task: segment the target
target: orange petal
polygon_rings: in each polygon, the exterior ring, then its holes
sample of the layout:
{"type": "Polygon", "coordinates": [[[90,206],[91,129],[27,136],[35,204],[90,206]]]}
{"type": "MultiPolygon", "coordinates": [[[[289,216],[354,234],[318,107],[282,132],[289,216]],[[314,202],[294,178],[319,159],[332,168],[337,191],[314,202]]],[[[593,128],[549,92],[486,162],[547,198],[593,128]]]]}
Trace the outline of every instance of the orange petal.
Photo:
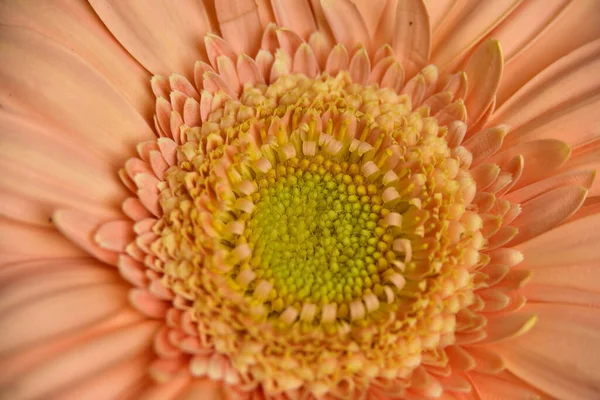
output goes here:
{"type": "Polygon", "coordinates": [[[524,242],[541,234],[553,228],[565,220],[575,212],[582,204],[587,194],[587,189],[577,186],[565,186],[550,191],[523,204],[521,214],[510,225],[520,230],[519,233],[510,243],[511,246],[524,242]]]}
{"type": "Polygon", "coordinates": [[[260,45],[260,39],[263,29],[260,19],[258,8],[255,2],[248,2],[236,0],[215,1],[215,8],[222,36],[231,46],[236,53],[244,53],[254,57],[260,45]]]}
{"type": "Polygon", "coordinates": [[[195,400],[200,398],[208,400],[221,400],[223,397],[223,383],[219,381],[215,381],[210,379],[200,379],[195,381],[189,385],[181,393],[177,398],[179,400],[195,400]]]}
{"type": "Polygon", "coordinates": [[[210,31],[210,23],[204,4],[185,0],[175,3],[159,0],[150,7],[143,1],[133,2],[107,1],[91,0],[91,4],[98,16],[114,36],[133,57],[154,74],[168,75],[173,72],[183,73],[191,78],[194,61],[203,59],[197,39],[210,31]]]}
{"type": "Polygon", "coordinates": [[[503,59],[501,47],[499,42],[495,40],[488,40],[477,48],[467,63],[465,70],[469,84],[465,101],[469,118],[469,124],[474,125],[486,111],[493,100],[499,85],[503,69],[503,59]]]}
{"type": "Polygon", "coordinates": [[[395,24],[396,28],[392,42],[392,47],[398,59],[401,63],[408,77],[412,77],[415,73],[426,65],[429,59],[431,44],[431,36],[429,23],[429,19],[425,5],[422,0],[399,1],[396,10],[396,19],[395,24]]]}
{"type": "Polygon", "coordinates": [[[540,315],[537,324],[529,333],[513,341],[508,341],[494,346],[502,355],[508,369],[520,378],[559,398],[597,398],[600,393],[597,383],[600,379],[600,371],[597,367],[598,358],[597,351],[600,345],[598,333],[600,329],[600,310],[596,308],[549,304],[527,304],[526,310],[540,315]]]}

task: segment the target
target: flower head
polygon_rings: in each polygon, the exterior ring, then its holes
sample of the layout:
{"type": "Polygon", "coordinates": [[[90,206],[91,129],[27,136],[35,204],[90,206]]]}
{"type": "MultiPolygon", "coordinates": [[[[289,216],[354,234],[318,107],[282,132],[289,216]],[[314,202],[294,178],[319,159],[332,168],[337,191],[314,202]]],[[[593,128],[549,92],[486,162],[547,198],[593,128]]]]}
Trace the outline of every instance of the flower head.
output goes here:
{"type": "MultiPolygon", "coordinates": [[[[111,66],[79,45],[60,28],[37,20],[27,29],[5,28],[9,62],[0,71],[11,80],[1,124],[9,131],[23,130],[26,139],[8,135],[10,178],[2,180],[9,245],[23,238],[27,244],[7,252],[2,303],[7,312],[0,320],[0,354],[6,355],[7,378],[0,381],[12,397],[26,399],[60,394],[86,398],[145,397],[149,398],[414,399],[437,398],[587,398],[599,394],[600,378],[585,347],[598,344],[595,288],[598,278],[593,251],[599,240],[592,227],[598,219],[596,172],[598,140],[590,107],[597,105],[597,85],[589,84],[600,55],[597,28],[583,25],[571,44],[560,43],[555,55],[548,44],[583,12],[599,13],[597,5],[482,2],[466,5],[397,0],[369,3],[361,1],[272,1],[219,1],[203,6],[178,3],[140,9],[135,3],[92,2],[92,8],[76,5],[72,11],[92,22],[86,42],[118,60],[111,66]],[[154,105],[148,114],[148,95],[135,80],[148,77],[139,65],[150,71],[154,105]],[[34,61],[33,81],[22,80],[21,57],[34,61]],[[530,13],[543,12],[543,24],[524,25],[530,13]],[[27,94],[41,87],[42,96],[26,104],[27,94]],[[155,35],[159,23],[167,23],[166,37],[155,35]],[[202,51],[185,46],[203,38],[202,51]],[[153,122],[155,136],[148,134],[145,118],[153,122]],[[64,65],[44,65],[51,59],[66,60],[64,65]],[[73,135],[73,141],[56,134],[63,129],[73,135]],[[36,32],[50,31],[58,43],[36,32]],[[539,47],[540,60],[530,59],[539,47]]],[[[56,3],[46,11],[76,27],[78,22],[56,3]]],[[[20,17],[28,5],[8,9],[17,26],[29,26],[20,17]]]]}

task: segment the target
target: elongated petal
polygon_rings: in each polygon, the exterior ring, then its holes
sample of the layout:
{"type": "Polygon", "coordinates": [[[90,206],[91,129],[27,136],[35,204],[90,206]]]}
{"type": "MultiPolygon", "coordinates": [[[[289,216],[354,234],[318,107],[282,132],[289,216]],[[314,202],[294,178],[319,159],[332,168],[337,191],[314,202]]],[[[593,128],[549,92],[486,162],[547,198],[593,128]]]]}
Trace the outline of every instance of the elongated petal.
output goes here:
{"type": "Polygon", "coordinates": [[[520,230],[510,243],[512,245],[516,245],[547,231],[553,228],[565,220],[575,212],[582,204],[587,194],[587,189],[577,186],[567,186],[554,189],[527,202],[522,205],[522,212],[510,225],[520,230]]]}
{"type": "MultiPolygon", "coordinates": [[[[535,128],[537,124],[544,124],[544,120],[552,120],[565,115],[566,110],[574,111],[573,105],[579,103],[580,106],[592,101],[600,86],[600,80],[596,72],[600,67],[600,39],[582,47],[553,64],[528,82],[500,107],[493,115],[490,123],[501,121],[515,128],[524,128],[510,135],[507,143],[516,143],[536,133],[529,133],[530,129],[535,128]],[[523,139],[518,135],[524,135],[523,139]],[[522,106],[527,103],[527,107],[522,106]]],[[[590,127],[586,127],[581,131],[577,131],[571,125],[567,129],[573,133],[565,135],[560,126],[548,126],[549,131],[558,137],[563,137],[575,144],[585,143],[593,137],[595,133],[589,131],[590,127]]],[[[590,119],[584,117],[584,121],[590,119]]]]}
{"type": "Polygon", "coordinates": [[[195,60],[202,60],[199,43],[202,36],[210,31],[210,23],[207,12],[202,3],[185,0],[173,3],[161,0],[154,2],[151,7],[143,0],[125,2],[105,0],[92,0],[90,2],[95,11],[114,36],[133,57],[154,74],[168,75],[174,72],[181,73],[191,77],[195,60]]]}
{"type": "Polygon", "coordinates": [[[467,63],[465,70],[469,84],[465,102],[468,112],[470,125],[475,124],[481,117],[493,101],[495,95],[501,79],[503,68],[503,59],[500,42],[493,40],[489,40],[478,47],[467,63]]]}
{"type": "Polygon", "coordinates": [[[260,45],[260,39],[263,29],[260,19],[258,7],[254,1],[227,0],[215,2],[215,7],[222,37],[229,42],[236,53],[244,53],[254,57],[260,45]]]}
{"type": "Polygon", "coordinates": [[[285,27],[290,29],[306,40],[308,39],[309,35],[315,31],[317,27],[312,13],[310,4],[308,0],[272,0],[271,2],[276,19],[279,26],[285,27]]]}
{"type": "Polygon", "coordinates": [[[599,379],[599,371],[597,367],[599,340],[597,333],[600,328],[600,310],[591,308],[550,304],[530,304],[526,306],[527,312],[535,312],[539,317],[537,323],[529,333],[515,340],[497,344],[497,348],[501,353],[508,369],[520,378],[560,398],[596,398],[600,394],[599,379]]]}
{"type": "Polygon", "coordinates": [[[396,10],[396,30],[391,44],[397,57],[403,66],[406,72],[408,77],[411,77],[426,64],[429,59],[431,43],[431,35],[430,31],[429,20],[425,6],[422,0],[399,1],[396,10]]]}

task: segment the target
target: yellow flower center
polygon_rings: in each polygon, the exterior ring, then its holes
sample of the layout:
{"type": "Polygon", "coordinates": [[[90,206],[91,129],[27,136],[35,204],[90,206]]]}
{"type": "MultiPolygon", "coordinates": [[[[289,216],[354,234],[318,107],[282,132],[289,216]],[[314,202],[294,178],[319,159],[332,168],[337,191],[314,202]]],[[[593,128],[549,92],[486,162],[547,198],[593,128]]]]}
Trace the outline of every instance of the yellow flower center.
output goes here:
{"type": "Polygon", "coordinates": [[[461,155],[449,149],[445,136],[449,130],[430,117],[426,106],[413,111],[410,98],[390,90],[353,84],[345,72],[332,77],[326,75],[313,79],[300,75],[284,76],[271,85],[246,86],[239,100],[215,96],[212,113],[201,128],[188,128],[182,135],[184,144],[178,148],[178,164],[168,170],[160,188],[160,203],[165,216],[153,229],[161,238],[154,249],[165,263],[164,283],[190,302],[201,333],[219,353],[226,354],[237,369],[270,391],[285,390],[310,382],[312,392],[319,394],[347,378],[358,383],[377,377],[403,376],[418,365],[423,355],[435,361],[437,346],[452,344],[456,313],[473,302],[471,269],[479,260],[481,217],[464,209],[474,186],[461,155]]]}

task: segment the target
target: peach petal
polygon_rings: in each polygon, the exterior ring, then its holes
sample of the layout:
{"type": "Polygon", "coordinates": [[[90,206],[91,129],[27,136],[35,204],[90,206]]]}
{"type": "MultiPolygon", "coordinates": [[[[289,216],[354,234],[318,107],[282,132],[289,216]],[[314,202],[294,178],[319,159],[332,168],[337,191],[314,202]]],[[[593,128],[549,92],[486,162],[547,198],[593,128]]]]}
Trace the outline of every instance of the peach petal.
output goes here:
{"type": "Polygon", "coordinates": [[[305,43],[303,39],[297,34],[293,31],[288,29],[283,28],[279,28],[275,31],[277,39],[279,43],[279,48],[281,49],[290,56],[294,55],[297,50],[301,44],[305,43]]]}
{"type": "Polygon", "coordinates": [[[317,60],[309,45],[303,42],[298,48],[294,56],[292,71],[296,73],[302,73],[309,77],[315,77],[319,72],[319,68],[317,60]]]}
{"type": "Polygon", "coordinates": [[[53,221],[57,228],[61,233],[75,244],[93,256],[102,261],[112,265],[116,265],[118,256],[116,253],[103,249],[95,243],[92,236],[95,231],[103,221],[94,216],[79,211],[71,210],[56,210],[53,215],[53,221]]]}
{"type": "Polygon", "coordinates": [[[222,382],[209,379],[202,379],[200,380],[195,380],[184,389],[177,397],[178,400],[195,400],[200,398],[208,400],[219,400],[223,399],[223,384],[222,382]]]}
{"type": "Polygon", "coordinates": [[[74,288],[57,292],[52,292],[19,304],[3,315],[0,321],[1,332],[0,351],[5,354],[10,351],[34,344],[47,339],[78,330],[95,323],[103,319],[126,306],[126,287],[119,283],[101,283],[89,286],[74,288]],[[71,310],[67,313],[62,312],[66,308],[71,310]],[[72,304],[77,304],[77,307],[71,307],[72,304]]]}
{"type": "Polygon", "coordinates": [[[327,59],[325,69],[328,74],[335,76],[339,72],[347,69],[349,64],[349,56],[347,51],[345,47],[341,44],[337,44],[332,50],[327,59]]]}
{"type": "Polygon", "coordinates": [[[180,2],[175,5],[166,1],[159,1],[150,8],[143,2],[122,3],[118,1],[100,1],[94,0],[90,2],[98,16],[115,37],[131,55],[152,73],[166,75],[174,71],[185,72],[186,76],[191,74],[190,68],[196,60],[202,59],[202,55],[196,39],[210,30],[210,22],[204,5],[187,1],[180,2]],[[130,18],[133,14],[137,18],[130,18]]]}
{"type": "Polygon", "coordinates": [[[263,27],[261,21],[258,7],[255,2],[246,2],[238,0],[226,0],[224,1],[215,2],[215,8],[220,28],[221,35],[231,46],[233,51],[238,54],[242,53],[254,56],[261,42],[257,39],[261,36],[263,27]]]}
{"type": "Polygon", "coordinates": [[[519,250],[510,248],[501,248],[488,252],[488,254],[491,258],[490,262],[493,263],[502,264],[510,267],[514,266],[518,264],[523,260],[524,256],[519,250]]]}
{"type": "Polygon", "coordinates": [[[476,344],[478,345],[485,345],[518,337],[530,331],[538,319],[538,317],[535,313],[520,311],[521,312],[503,313],[498,315],[492,314],[487,315],[488,322],[486,327],[487,337],[481,341],[476,344]]]}
{"type": "Polygon", "coordinates": [[[169,303],[160,300],[148,291],[141,289],[133,289],[129,291],[129,302],[139,311],[151,318],[159,319],[164,318],[169,308],[169,303]]]}
{"type": "Polygon", "coordinates": [[[308,39],[310,34],[317,30],[317,27],[312,13],[311,6],[307,0],[272,0],[271,3],[276,20],[278,25],[290,29],[304,39],[308,39]]]}
{"type": "MultiPolygon", "coordinates": [[[[595,81],[595,71],[600,67],[600,39],[585,46],[555,63],[535,77],[503,104],[494,115],[493,119],[502,121],[516,127],[525,128],[519,133],[527,133],[527,130],[535,124],[535,120],[541,116],[552,119],[557,114],[561,113],[575,101],[593,97],[596,88],[600,87],[600,82],[595,81]],[[524,108],[518,106],[524,103],[532,105],[524,108]]],[[[570,139],[576,144],[582,143],[594,136],[587,128],[580,132],[575,131],[570,139]]],[[[549,127],[553,134],[561,138],[560,131],[556,131],[554,127],[549,127]]],[[[516,143],[522,139],[517,135],[511,142],[516,143]]]]}
{"type": "MultiPolygon", "coordinates": [[[[551,23],[547,25],[533,41],[526,44],[507,66],[507,74],[500,91],[499,96],[500,103],[502,103],[527,82],[533,80],[535,76],[543,70],[568,54],[588,43],[599,38],[600,30],[597,24],[591,22],[600,15],[600,10],[595,2],[583,2],[581,3],[568,3],[551,23]],[[568,39],[564,37],[564,32],[571,32],[568,39]]],[[[552,5],[544,3],[542,7],[552,7],[552,5]]],[[[536,17],[536,22],[540,22],[535,13],[536,17]]]]}
{"type": "Polygon", "coordinates": [[[169,78],[159,75],[154,75],[150,81],[152,90],[156,98],[162,97],[164,98],[168,98],[170,94],[171,90],[170,81],[169,83],[169,78]]]}
{"type": "Polygon", "coordinates": [[[463,122],[463,123],[467,121],[467,110],[463,101],[461,99],[450,104],[437,113],[435,115],[439,125],[448,125],[452,123],[459,122],[463,122]]]}
{"type": "Polygon", "coordinates": [[[94,235],[94,241],[102,248],[117,252],[123,252],[128,244],[135,240],[135,235],[133,231],[133,221],[117,220],[119,221],[112,221],[104,223],[97,229],[94,235]]]}
{"type": "Polygon", "coordinates": [[[519,188],[542,179],[550,175],[566,162],[570,154],[570,148],[564,142],[552,139],[543,139],[524,143],[514,146],[493,156],[489,161],[499,164],[501,167],[511,159],[517,155],[522,155],[525,161],[525,165],[521,177],[515,187],[519,188]]]}
{"type": "Polygon", "coordinates": [[[336,42],[342,44],[348,49],[352,49],[361,44],[366,46],[369,42],[369,36],[364,22],[360,14],[355,5],[349,2],[329,1],[322,1],[321,5],[330,27],[336,42]]]}
{"type": "Polygon", "coordinates": [[[265,83],[264,77],[255,61],[251,58],[245,55],[238,56],[237,67],[238,75],[240,82],[245,83],[249,83],[254,85],[258,83],[263,84],[265,83]]]}
{"type": "Polygon", "coordinates": [[[463,143],[464,147],[468,149],[473,155],[472,165],[476,166],[487,159],[500,149],[504,138],[509,131],[509,127],[505,125],[502,125],[486,129],[472,136],[463,143]]]}
{"type": "Polygon", "coordinates": [[[412,77],[418,70],[425,66],[430,57],[431,45],[431,37],[429,19],[424,2],[419,0],[410,0],[398,2],[396,10],[395,30],[391,44],[397,58],[403,66],[408,77],[412,77]]]}
{"type": "Polygon", "coordinates": [[[4,314],[14,308],[32,301],[36,301],[36,298],[51,296],[57,292],[80,288],[89,285],[99,285],[109,283],[116,283],[120,280],[113,269],[107,269],[104,265],[93,259],[64,259],[60,258],[56,260],[49,259],[42,262],[32,262],[18,263],[11,267],[4,267],[0,278],[2,286],[2,291],[0,295],[0,313],[4,314]]]}
{"type": "Polygon", "coordinates": [[[475,393],[482,398],[519,399],[537,399],[541,398],[534,388],[522,381],[511,376],[510,379],[494,375],[483,374],[475,372],[470,372],[469,374],[475,393]]]}
{"type": "Polygon", "coordinates": [[[534,183],[513,191],[503,197],[514,203],[522,203],[546,193],[557,188],[571,185],[583,187],[589,190],[595,178],[596,171],[592,170],[586,170],[582,171],[572,171],[563,173],[534,183]]]}
{"type": "Polygon", "coordinates": [[[198,92],[194,86],[190,82],[187,78],[179,74],[171,74],[169,78],[169,83],[172,91],[177,92],[183,93],[185,96],[190,97],[198,101],[200,97],[198,92]]]}
{"type": "Polygon", "coordinates": [[[513,12],[495,29],[489,35],[489,37],[497,38],[502,44],[505,55],[506,62],[508,63],[531,43],[549,26],[561,15],[568,3],[566,0],[553,0],[549,1],[530,1],[522,2],[520,6],[513,12]]]}
{"type": "Polygon", "coordinates": [[[366,84],[370,74],[371,68],[368,54],[364,48],[360,48],[360,49],[356,51],[352,58],[350,62],[349,68],[349,72],[353,82],[364,84],[366,84]]]}
{"type": "Polygon", "coordinates": [[[319,32],[315,32],[310,35],[308,42],[316,57],[320,68],[324,68],[327,57],[330,52],[332,48],[331,44],[323,33],[319,32]]]}
{"type": "Polygon", "coordinates": [[[394,56],[390,56],[384,58],[373,64],[373,68],[369,77],[368,83],[380,83],[387,69],[395,62],[396,62],[394,56]]]}
{"type": "Polygon", "coordinates": [[[120,254],[118,262],[118,268],[120,273],[122,277],[135,286],[142,288],[146,287],[148,283],[148,280],[145,273],[146,269],[144,265],[138,262],[129,256],[124,254],[120,254]]]}
{"type": "Polygon", "coordinates": [[[465,55],[486,35],[506,18],[521,2],[517,0],[501,0],[492,2],[476,2],[461,6],[455,4],[445,17],[441,25],[437,29],[433,44],[431,62],[439,66],[441,70],[449,70],[457,66],[463,60],[465,55]]]}
{"type": "Polygon", "coordinates": [[[519,232],[517,228],[510,226],[504,226],[499,229],[497,233],[490,237],[486,245],[486,250],[493,250],[505,245],[513,239],[519,232]]]}
{"type": "Polygon", "coordinates": [[[496,179],[500,172],[500,168],[495,164],[485,163],[487,164],[481,164],[476,167],[470,171],[473,178],[477,186],[477,191],[482,191],[489,187],[496,179]]]}
{"type": "Polygon", "coordinates": [[[582,204],[587,194],[587,189],[577,186],[566,186],[552,190],[533,199],[527,202],[522,205],[522,212],[511,225],[520,230],[519,234],[509,243],[513,246],[528,240],[555,227],[574,213],[582,204]]]}
{"type": "Polygon", "coordinates": [[[521,336],[515,340],[497,344],[494,349],[501,353],[506,365],[507,369],[523,380],[542,388],[557,397],[595,398],[600,392],[597,385],[599,374],[597,366],[598,333],[600,318],[599,309],[586,307],[555,304],[527,304],[526,310],[540,315],[535,327],[526,335],[521,336]]]}
{"type": "Polygon", "coordinates": [[[72,4],[68,1],[58,1],[44,5],[43,12],[33,3],[5,4],[0,5],[0,20],[2,24],[14,26],[37,32],[60,43],[66,48],[82,57],[123,93],[130,103],[135,105],[144,118],[148,120],[149,114],[145,111],[151,103],[150,91],[147,84],[150,74],[123,49],[101,22],[91,7],[83,3],[72,4]]]}
{"type": "Polygon", "coordinates": [[[161,383],[154,382],[150,385],[144,388],[138,396],[139,400],[157,400],[174,399],[184,391],[186,387],[188,387],[192,380],[189,374],[179,374],[167,382],[161,383]]]}
{"type": "Polygon", "coordinates": [[[560,304],[596,308],[600,307],[600,295],[594,287],[591,291],[570,287],[564,287],[564,285],[542,285],[533,283],[526,286],[521,292],[527,299],[528,303],[545,303],[560,304]]]}
{"type": "Polygon", "coordinates": [[[469,60],[465,68],[465,72],[470,83],[466,95],[465,102],[469,115],[469,125],[474,125],[480,119],[492,102],[499,86],[503,68],[503,58],[500,43],[495,40],[489,40],[479,46],[469,60]]]}

